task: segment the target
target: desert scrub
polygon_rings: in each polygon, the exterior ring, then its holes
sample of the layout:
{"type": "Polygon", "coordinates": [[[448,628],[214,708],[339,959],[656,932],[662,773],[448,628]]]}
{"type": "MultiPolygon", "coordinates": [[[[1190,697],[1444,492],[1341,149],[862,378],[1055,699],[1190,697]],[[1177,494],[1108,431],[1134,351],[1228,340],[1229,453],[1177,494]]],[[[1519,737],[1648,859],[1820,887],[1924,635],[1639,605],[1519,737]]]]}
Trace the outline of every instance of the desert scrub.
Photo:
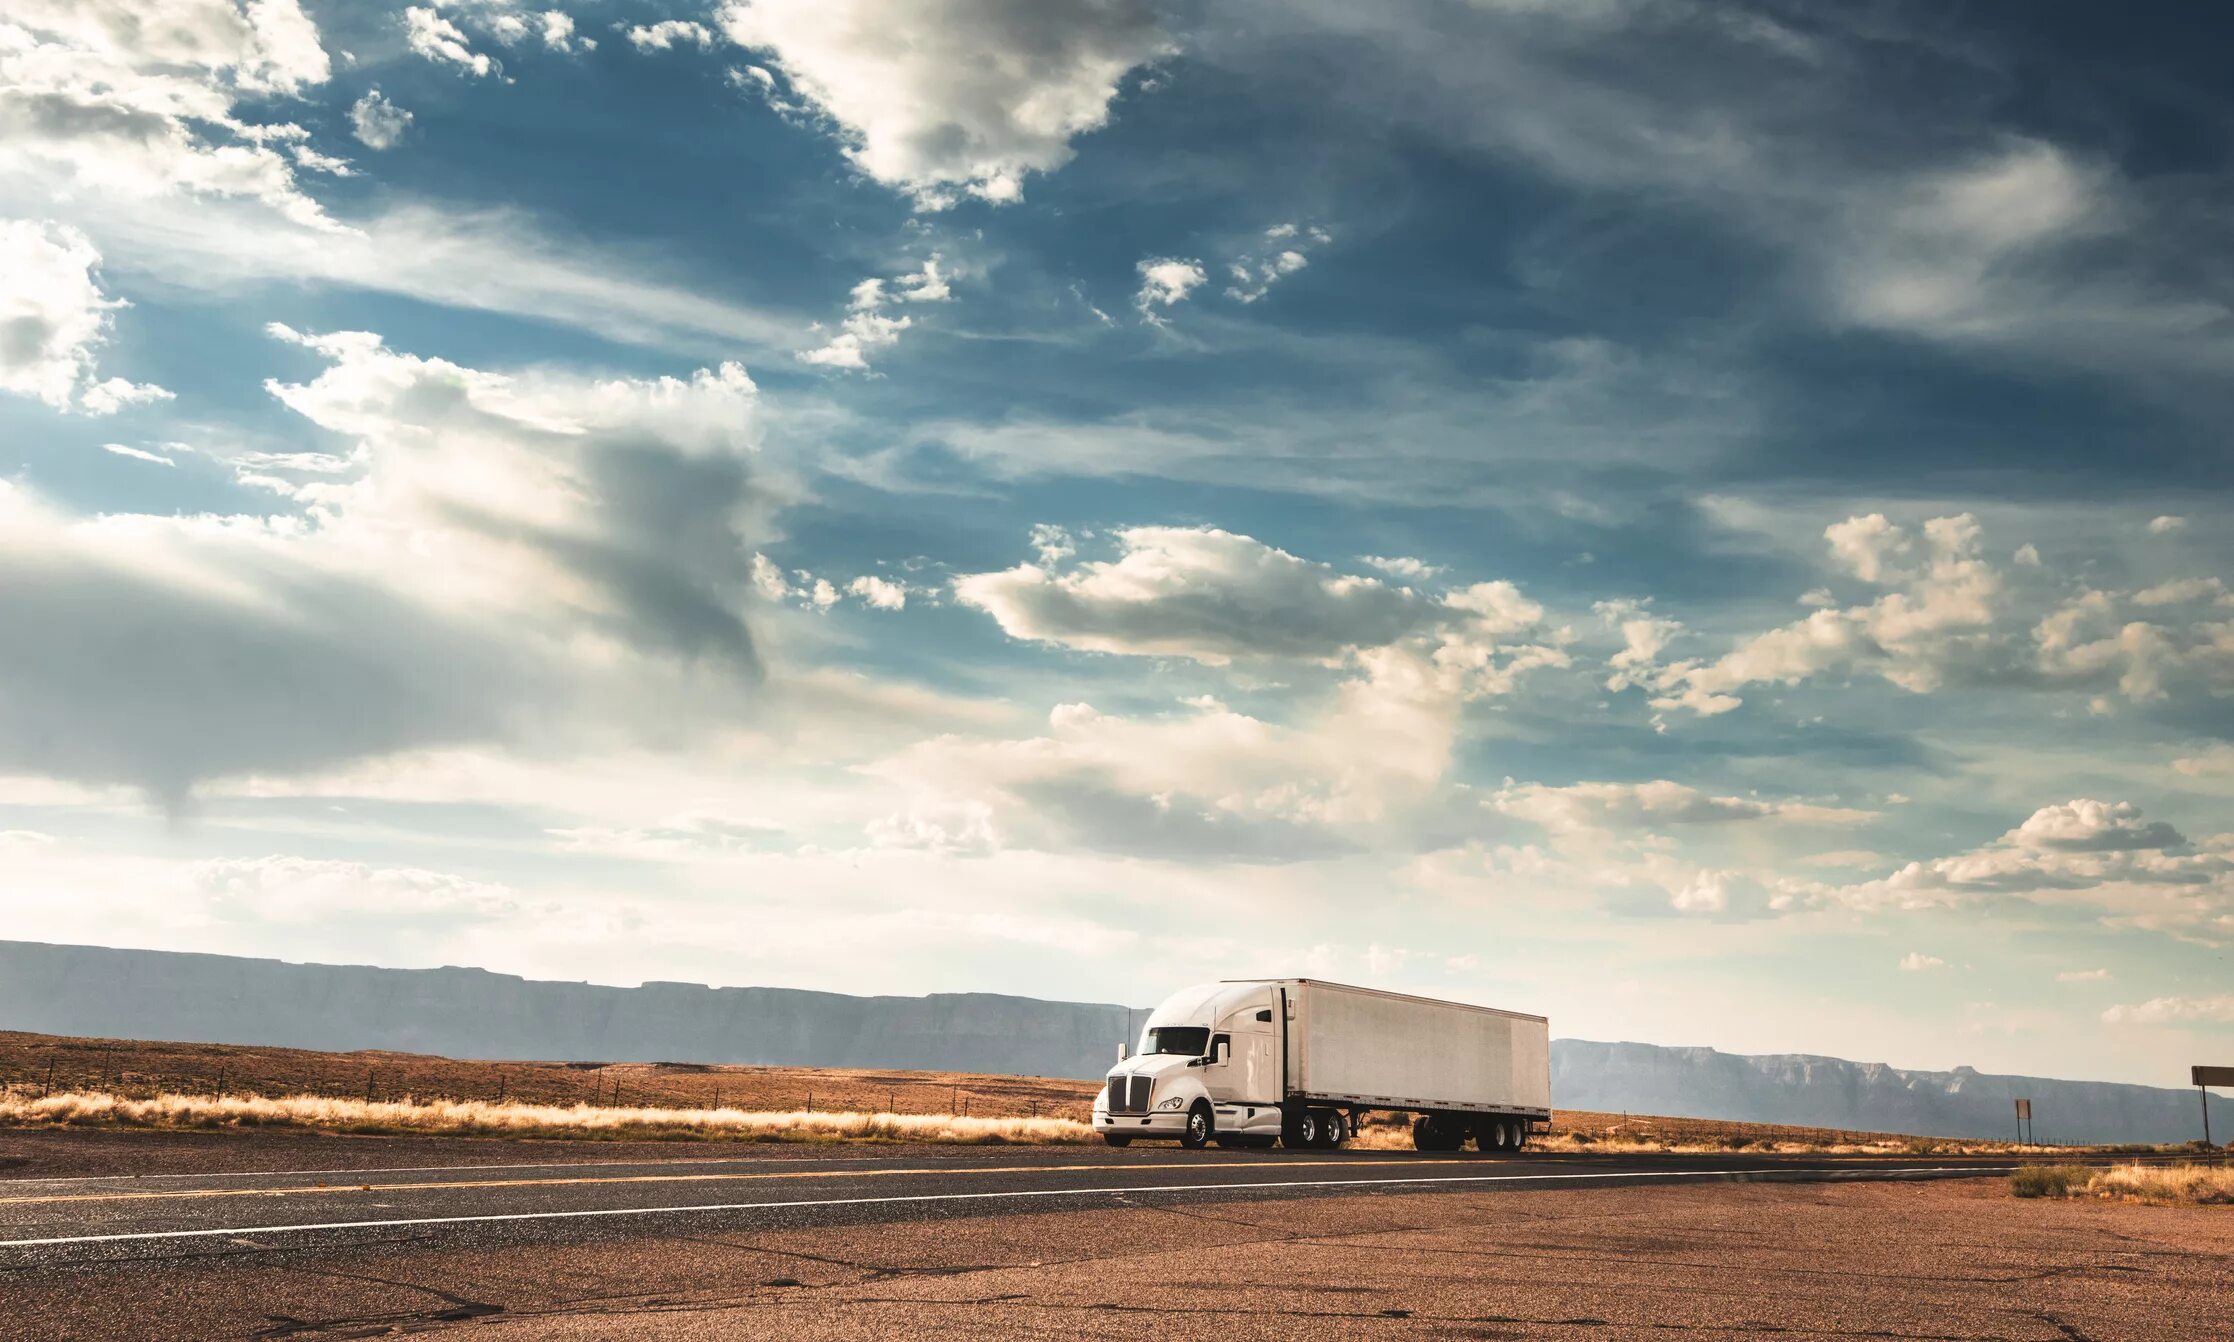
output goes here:
{"type": "Polygon", "coordinates": [[[2097,1173],[2087,1191],[2098,1196],[2169,1205],[2211,1205],[2234,1206],[2234,1166],[2185,1164],[2171,1165],[2148,1165],[2132,1164],[2113,1167],[2097,1173]]]}
{"type": "Polygon", "coordinates": [[[36,1098],[18,1095],[0,1097],[0,1127],[100,1127],[177,1130],[276,1127],[351,1133],[631,1140],[717,1140],[768,1142],[885,1141],[960,1144],[1063,1144],[1095,1140],[1091,1127],[1069,1119],[816,1111],[768,1112],[723,1108],[616,1107],[411,1098],[372,1102],[307,1095],[219,1097],[167,1094],[139,1100],[99,1091],[72,1091],[36,1098]]]}
{"type": "Polygon", "coordinates": [[[2026,1165],[2014,1171],[2010,1177],[2012,1194],[2019,1198],[2066,1197],[2085,1188],[2097,1173],[2088,1167],[2077,1165],[2026,1165]]]}

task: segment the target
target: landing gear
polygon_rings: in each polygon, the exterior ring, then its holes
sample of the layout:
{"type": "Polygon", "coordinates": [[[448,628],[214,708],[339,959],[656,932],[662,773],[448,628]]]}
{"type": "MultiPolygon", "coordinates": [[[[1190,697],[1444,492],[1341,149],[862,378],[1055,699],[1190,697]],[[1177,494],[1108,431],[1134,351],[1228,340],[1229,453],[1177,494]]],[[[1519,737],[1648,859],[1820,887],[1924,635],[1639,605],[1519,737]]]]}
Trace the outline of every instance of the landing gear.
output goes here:
{"type": "Polygon", "coordinates": [[[1214,1135],[1214,1117],[1210,1107],[1206,1102],[1198,1101],[1188,1114],[1186,1124],[1180,1137],[1180,1144],[1187,1149],[1198,1150],[1208,1146],[1214,1135]]]}

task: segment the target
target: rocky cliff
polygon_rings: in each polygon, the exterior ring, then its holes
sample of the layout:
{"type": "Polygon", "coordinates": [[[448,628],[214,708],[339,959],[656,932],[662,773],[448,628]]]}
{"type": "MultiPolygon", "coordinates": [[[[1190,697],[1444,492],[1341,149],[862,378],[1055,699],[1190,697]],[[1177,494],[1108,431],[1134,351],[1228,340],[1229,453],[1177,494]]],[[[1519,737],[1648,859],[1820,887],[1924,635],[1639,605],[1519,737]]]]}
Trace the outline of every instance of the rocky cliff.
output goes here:
{"type": "Polygon", "coordinates": [[[211,955],[0,942],[0,1028],[74,1035],[258,1044],[334,1050],[379,1048],[478,1058],[676,1061],[934,1069],[1049,1076],[1099,1076],[1125,1034],[1126,1010],[1116,1005],[1051,1002],[992,994],[866,997],[778,988],[721,988],[658,981],[631,988],[533,980],[471,968],[412,970],[306,964],[211,955]]]}
{"type": "MultiPolygon", "coordinates": [[[[1075,1077],[1102,1075],[1127,1027],[1124,1007],[983,994],[865,997],[777,988],[721,988],[654,981],[632,989],[536,980],[466,968],[412,970],[298,964],[223,956],[0,942],[0,1029],[79,1035],[275,1045],[334,1050],[381,1048],[479,1058],[713,1062],[928,1069],[1075,1077]]],[[[1990,1075],[1966,1068],[1931,1073],[1808,1055],[1740,1056],[1704,1049],[1558,1039],[1552,1046],[1554,1103],[1563,1108],[1710,1117],[1946,1136],[2000,1137],[2011,1132],[2012,1098],[2032,1098],[2039,1135],[2060,1140],[2183,1141],[2199,1134],[2199,1107],[2193,1090],[1990,1075]]],[[[2234,1136],[2234,1103],[2213,1103],[2213,1133],[2234,1136]]]]}
{"type": "MultiPolygon", "coordinates": [[[[2034,1131],[2041,1140],[2103,1142],[2180,1142],[2201,1136],[2201,1107],[2193,1089],[1985,1074],[1967,1066],[1948,1071],[1920,1071],[1811,1055],[1735,1055],[1704,1048],[1567,1040],[1553,1043],[1553,1099],[1562,1108],[1717,1118],[1942,1136],[2013,1137],[2015,1098],[2033,1100],[2034,1131]]],[[[2214,1137],[2234,1137],[2234,1105],[2214,1096],[2211,1117],[2214,1137]]]]}

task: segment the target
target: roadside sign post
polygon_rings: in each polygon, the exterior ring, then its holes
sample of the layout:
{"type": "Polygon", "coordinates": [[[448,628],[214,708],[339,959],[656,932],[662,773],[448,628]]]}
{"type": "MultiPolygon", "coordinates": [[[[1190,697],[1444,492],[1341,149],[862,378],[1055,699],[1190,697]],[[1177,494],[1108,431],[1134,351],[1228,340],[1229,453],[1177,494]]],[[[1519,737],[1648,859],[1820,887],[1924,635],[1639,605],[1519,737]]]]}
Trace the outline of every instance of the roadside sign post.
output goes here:
{"type": "Polygon", "coordinates": [[[2191,1068],[2192,1083],[2198,1088],[2199,1099],[2202,1109],[2204,1143],[2207,1148],[2212,1146],[2209,1123],[2209,1101],[2208,1088],[2212,1086],[2234,1087],[2234,1067],[2197,1065],[2191,1068]]]}
{"type": "Polygon", "coordinates": [[[2032,1120],[2031,1098],[2019,1098],[2014,1101],[2019,1145],[2025,1144],[2027,1140],[2027,1130],[2032,1120]]]}

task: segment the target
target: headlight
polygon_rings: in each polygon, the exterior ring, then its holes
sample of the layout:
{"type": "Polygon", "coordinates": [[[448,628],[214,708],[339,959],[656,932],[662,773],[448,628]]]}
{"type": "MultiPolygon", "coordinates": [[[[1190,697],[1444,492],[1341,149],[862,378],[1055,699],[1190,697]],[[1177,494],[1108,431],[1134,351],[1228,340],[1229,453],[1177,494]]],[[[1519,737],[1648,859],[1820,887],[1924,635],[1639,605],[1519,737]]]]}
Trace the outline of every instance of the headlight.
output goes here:
{"type": "Polygon", "coordinates": [[[1184,1096],[1171,1096],[1154,1107],[1158,1110],[1176,1110],[1184,1107],[1184,1096]]]}

